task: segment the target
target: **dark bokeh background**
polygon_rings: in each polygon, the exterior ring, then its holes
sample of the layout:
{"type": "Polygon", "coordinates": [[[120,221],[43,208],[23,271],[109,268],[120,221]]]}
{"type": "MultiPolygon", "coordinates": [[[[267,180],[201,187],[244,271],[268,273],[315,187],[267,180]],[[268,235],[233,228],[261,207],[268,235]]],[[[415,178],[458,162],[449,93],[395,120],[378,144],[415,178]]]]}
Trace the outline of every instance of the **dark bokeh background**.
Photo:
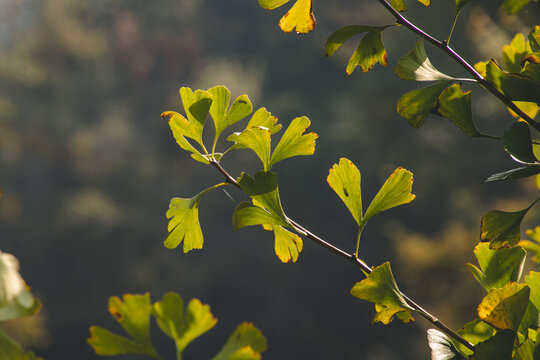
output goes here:
{"type": "MultiPolygon", "coordinates": [[[[85,341],[90,325],[97,324],[121,331],[106,310],[108,296],[149,292],[156,301],[168,290],[209,303],[219,322],[216,328],[186,348],[185,359],[212,358],[239,322],[251,321],[263,331],[270,344],[265,359],[352,359],[381,360],[429,358],[424,322],[372,326],[373,305],[348,295],[353,284],[364,277],[358,270],[305,239],[305,248],[296,264],[281,264],[273,253],[273,234],[253,228],[234,232],[230,220],[235,204],[220,190],[203,199],[199,214],[205,237],[204,250],[188,253],[163,248],[167,222],[164,216],[171,196],[189,197],[222,179],[215,170],[195,162],[177,146],[165,121],[158,116],[163,110],[180,110],[178,90],[182,85],[201,89],[224,83],[235,96],[247,92],[256,108],[265,106],[286,125],[296,116],[307,115],[319,137],[315,156],[291,159],[277,165],[282,199],[288,215],[348,252],[354,249],[355,223],[325,181],[329,168],[344,155],[361,169],[364,206],[397,165],[415,172],[415,202],[372,219],[362,235],[361,255],[371,265],[390,259],[399,285],[454,329],[473,319],[483,291],[468,274],[464,263],[472,261],[481,215],[493,208],[511,211],[526,207],[537,190],[533,179],[485,185],[484,178],[514,166],[498,141],[468,138],[444,119],[431,116],[423,128],[414,131],[394,110],[399,95],[420,85],[397,79],[392,72],[397,59],[411,49],[417,39],[404,28],[389,28],[382,36],[388,51],[388,69],[377,65],[370,73],[347,76],[344,69],[357,40],[345,44],[331,59],[323,56],[324,39],[335,29],[348,24],[385,24],[394,21],[375,0],[314,3],[318,26],[315,32],[300,36],[282,33],[276,25],[285,9],[269,12],[259,8],[255,0],[204,1],[200,0],[0,0],[0,185],[5,196],[0,201],[0,249],[19,257],[22,274],[45,306],[39,316],[3,325],[20,342],[47,359],[92,359],[96,357],[85,341]]],[[[527,32],[540,13],[538,3],[514,18],[503,15],[493,1],[473,1],[460,18],[452,46],[472,62],[501,56],[501,48],[518,31],[527,32]]],[[[476,122],[483,131],[499,135],[513,121],[504,107],[482,89],[472,88],[476,122]]],[[[441,39],[447,35],[455,1],[435,1],[430,9],[410,0],[407,16],[441,39]]],[[[256,156],[243,151],[223,162],[232,174],[257,170],[256,156]]],[[[427,46],[428,54],[438,68],[453,75],[466,76],[461,69],[434,48],[427,46]]],[[[161,354],[172,359],[173,345],[156,331],[155,340],[161,354]]],[[[529,225],[539,218],[537,210],[527,217],[529,225]]],[[[235,203],[245,199],[232,189],[235,203]]]]}

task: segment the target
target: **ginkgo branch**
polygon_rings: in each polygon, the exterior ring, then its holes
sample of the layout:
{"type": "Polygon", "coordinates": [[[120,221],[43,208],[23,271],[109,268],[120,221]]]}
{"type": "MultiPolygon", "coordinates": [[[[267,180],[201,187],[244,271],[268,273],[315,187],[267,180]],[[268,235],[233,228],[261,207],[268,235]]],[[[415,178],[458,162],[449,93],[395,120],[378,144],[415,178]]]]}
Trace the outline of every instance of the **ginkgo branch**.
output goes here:
{"type": "MultiPolygon", "coordinates": [[[[296,232],[308,238],[324,248],[348,261],[358,268],[359,268],[367,275],[372,272],[372,268],[366,264],[363,260],[359,259],[355,253],[351,254],[333,245],[314,234],[290,218],[286,218],[293,227],[296,232]]],[[[462,337],[443,323],[437,318],[424,309],[407,296],[400,291],[401,294],[410,306],[426,319],[443,332],[465,346],[474,352],[474,345],[462,337]]],[[[216,168],[225,178],[226,182],[240,189],[241,188],[237,181],[214,159],[210,159],[210,164],[216,168]]]]}
{"type": "Polygon", "coordinates": [[[509,108],[537,130],[540,131],[540,124],[534,120],[516,105],[506,96],[497,89],[490,83],[475,69],[448,45],[448,41],[440,41],[424,31],[412,23],[390,5],[387,0],[378,0],[396,19],[397,22],[428,41],[446,53],[459,64],[469,73],[473,76],[475,80],[483,86],[483,87],[494,95],[509,108]]]}

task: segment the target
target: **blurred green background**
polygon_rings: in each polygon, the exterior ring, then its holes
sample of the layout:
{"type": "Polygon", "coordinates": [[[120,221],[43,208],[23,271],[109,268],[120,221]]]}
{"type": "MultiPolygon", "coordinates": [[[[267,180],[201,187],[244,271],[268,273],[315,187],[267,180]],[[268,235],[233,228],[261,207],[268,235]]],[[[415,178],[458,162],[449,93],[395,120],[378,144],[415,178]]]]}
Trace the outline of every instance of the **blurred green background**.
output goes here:
{"type": "MultiPolygon", "coordinates": [[[[378,65],[366,75],[358,69],[348,77],[344,67],[358,40],[349,41],[331,59],[323,56],[323,42],[336,28],[351,24],[379,25],[394,22],[376,0],[328,2],[315,1],[314,10],[318,23],[315,32],[302,36],[282,33],[277,24],[285,8],[269,12],[259,8],[256,0],[209,1],[205,0],[0,0],[0,182],[4,195],[0,202],[0,249],[19,257],[22,275],[45,305],[39,316],[1,325],[27,348],[48,359],[96,359],[86,341],[89,326],[95,324],[121,331],[107,311],[108,296],[149,292],[155,302],[167,291],[176,291],[186,299],[197,297],[210,305],[219,322],[215,329],[186,348],[185,359],[203,359],[213,357],[239,322],[250,321],[262,330],[270,344],[265,359],[352,359],[381,360],[430,358],[425,332],[429,324],[417,318],[418,324],[370,325],[374,305],[349,296],[349,289],[364,276],[357,269],[306,240],[297,264],[282,264],[273,253],[273,234],[257,229],[232,230],[231,211],[245,197],[231,188],[232,202],[223,191],[215,191],[201,201],[200,219],[205,237],[204,250],[187,253],[163,248],[167,222],[164,215],[171,197],[189,197],[223,179],[214,169],[195,162],[176,145],[166,121],[158,116],[165,110],[181,111],[178,90],[182,86],[205,89],[224,83],[234,95],[249,94],[255,109],[264,106],[286,125],[296,116],[307,115],[319,136],[315,156],[291,159],[277,165],[282,201],[287,214],[317,234],[348,251],[354,251],[356,225],[339,199],[326,184],[328,169],[342,157],[350,158],[361,170],[364,202],[368,202],[397,165],[415,172],[415,202],[374,218],[364,231],[360,249],[361,257],[373,266],[390,259],[400,288],[456,330],[472,318],[484,292],[468,273],[464,263],[473,261],[481,215],[494,208],[509,211],[523,209],[536,195],[535,179],[485,184],[487,176],[515,167],[498,141],[468,138],[446,119],[431,115],[423,128],[414,131],[394,110],[399,95],[420,85],[397,79],[392,72],[397,60],[412,48],[417,38],[403,28],[389,28],[382,36],[388,52],[388,69],[378,65]]],[[[514,18],[499,12],[499,1],[472,1],[460,16],[452,47],[472,62],[501,57],[501,48],[519,31],[527,33],[540,15],[537,2],[514,18]]],[[[473,86],[474,116],[480,129],[499,136],[513,121],[504,107],[489,93],[473,86]]],[[[428,8],[409,0],[407,16],[437,37],[445,38],[450,27],[454,0],[444,0],[428,8]]],[[[233,174],[259,169],[256,156],[246,151],[234,154],[222,164],[233,174]]],[[[465,76],[464,72],[435,48],[425,46],[435,66],[452,75],[465,76]]],[[[173,344],[156,332],[155,339],[160,354],[172,359],[173,344]]],[[[532,226],[539,217],[535,208],[525,220],[532,226]]]]}

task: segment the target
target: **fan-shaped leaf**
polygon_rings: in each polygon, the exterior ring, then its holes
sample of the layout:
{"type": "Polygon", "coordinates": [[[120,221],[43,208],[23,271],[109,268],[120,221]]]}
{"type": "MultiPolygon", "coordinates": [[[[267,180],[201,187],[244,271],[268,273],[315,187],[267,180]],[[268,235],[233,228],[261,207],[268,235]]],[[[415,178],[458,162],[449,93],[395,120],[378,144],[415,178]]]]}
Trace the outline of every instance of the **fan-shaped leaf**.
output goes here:
{"type": "MultiPolygon", "coordinates": [[[[484,322],[479,319],[476,319],[466,324],[462,329],[457,331],[458,335],[462,336],[466,340],[475,345],[480,342],[488,339],[492,336],[494,332],[494,328],[488,324],[484,322]]],[[[470,349],[459,343],[456,343],[457,349],[463,354],[468,356],[473,353],[470,349]]]]}
{"type": "Polygon", "coordinates": [[[233,225],[235,230],[237,230],[247,226],[262,225],[273,225],[290,226],[282,218],[262,208],[247,202],[241,202],[236,208],[233,214],[233,225]]]}
{"type": "Polygon", "coordinates": [[[202,133],[206,118],[213,100],[212,94],[202,90],[197,90],[194,92],[189,88],[183,86],[180,90],[180,94],[185,112],[187,116],[187,121],[179,114],[183,121],[179,121],[177,124],[184,133],[182,135],[193,139],[202,145],[202,133]]]}
{"type": "Polygon", "coordinates": [[[364,73],[372,69],[374,65],[378,62],[383,66],[387,66],[387,54],[382,41],[381,31],[370,31],[362,38],[358,46],[349,60],[346,70],[347,74],[351,74],[358,65],[364,73]]]}
{"type": "Polygon", "coordinates": [[[442,81],[433,85],[408,92],[402,96],[398,101],[397,108],[397,112],[406,119],[413,128],[418,128],[422,126],[428,115],[436,106],[439,97],[443,91],[450,83],[450,81],[442,81]]]}
{"type": "Polygon", "coordinates": [[[294,119],[286,130],[273,152],[270,161],[267,171],[275,164],[287,158],[303,155],[312,155],[315,150],[315,141],[318,137],[317,133],[311,132],[307,134],[303,134],[310,125],[311,123],[307,117],[303,116],[294,119]]]}
{"type": "Polygon", "coordinates": [[[494,336],[482,342],[478,343],[475,347],[474,360],[506,360],[511,359],[512,355],[515,333],[510,330],[503,330],[497,332],[494,336]]]}
{"type": "Polygon", "coordinates": [[[466,264],[473,275],[480,284],[488,291],[493,288],[500,288],[510,281],[518,281],[520,277],[522,270],[526,254],[520,247],[516,247],[507,249],[491,250],[488,243],[480,243],[475,248],[474,252],[480,266],[481,270],[470,264],[466,264]]]}
{"type": "Polygon", "coordinates": [[[353,216],[359,227],[363,220],[361,193],[361,174],[355,165],[349,160],[345,158],[341,158],[339,164],[335,164],[330,170],[327,179],[328,183],[345,204],[353,216]]]}
{"type": "Polygon", "coordinates": [[[390,264],[387,262],[374,268],[367,278],[355,284],[350,293],[355,297],[375,303],[377,312],[372,322],[381,322],[388,325],[396,314],[402,321],[407,322],[414,320],[411,313],[412,309],[406,302],[398,288],[390,268],[390,264]]]}
{"type": "Polygon", "coordinates": [[[531,165],[529,166],[517,168],[501,173],[494,174],[489,177],[486,181],[487,182],[503,180],[520,178],[532,176],[540,173],[540,166],[531,165]]]}
{"type": "Polygon", "coordinates": [[[509,72],[518,73],[521,71],[523,60],[525,56],[531,53],[531,49],[529,45],[525,40],[525,36],[521,33],[517,33],[514,37],[510,44],[503,46],[503,54],[506,66],[509,72]]]}
{"type": "Polygon", "coordinates": [[[533,305],[538,309],[540,309],[540,273],[532,271],[528,274],[530,275],[525,276],[525,282],[529,287],[531,289],[530,300],[533,305]]]}
{"type": "Polygon", "coordinates": [[[392,7],[396,10],[400,12],[403,12],[407,10],[407,9],[403,0],[388,0],[388,1],[392,7]]]}
{"type": "Polygon", "coordinates": [[[476,128],[472,118],[471,101],[470,91],[464,93],[461,88],[461,84],[453,84],[453,85],[443,90],[442,94],[439,97],[439,106],[437,110],[438,113],[450,120],[458,127],[464,131],[467,135],[473,137],[481,135],[476,128]]]}
{"type": "Polygon", "coordinates": [[[257,154],[263,165],[265,171],[269,170],[270,166],[271,137],[269,129],[262,127],[251,127],[241,132],[234,133],[227,138],[227,140],[239,144],[243,147],[252,149],[257,154]]]}
{"type": "Polygon", "coordinates": [[[285,32],[290,32],[296,28],[296,33],[306,33],[310,32],[315,28],[316,22],[315,18],[312,12],[312,0],[297,0],[290,10],[282,17],[279,23],[280,28],[285,32]]]}
{"type": "Polygon", "coordinates": [[[526,164],[536,163],[538,161],[533,152],[533,148],[531,139],[531,135],[529,127],[525,122],[516,122],[507,130],[503,134],[502,140],[506,152],[508,152],[515,161],[526,164]]]}
{"type": "Polygon", "coordinates": [[[333,55],[342,44],[350,38],[355,35],[366,32],[377,31],[381,32],[385,29],[391,26],[394,26],[395,24],[390,25],[382,26],[372,26],[356,25],[346,26],[337,30],[328,37],[325,44],[325,56],[329,56],[333,55]]]}
{"type": "Polygon", "coordinates": [[[427,332],[428,343],[431,350],[431,359],[434,360],[465,360],[465,359],[454,346],[451,339],[445,334],[438,330],[434,329],[429,329],[427,332]]]}
{"type": "Polygon", "coordinates": [[[400,167],[393,172],[383,185],[369,206],[364,216],[363,223],[367,222],[371,217],[381,212],[391,208],[411,202],[416,196],[412,194],[413,174],[409,171],[400,167]]]}
{"type": "Polygon", "coordinates": [[[242,95],[237,98],[229,108],[230,94],[229,90],[224,86],[220,85],[207,90],[213,97],[213,101],[210,109],[210,113],[214,122],[216,130],[215,138],[217,139],[223,130],[247,116],[252,112],[252,105],[247,95],[242,95]]]}
{"type": "Polygon", "coordinates": [[[507,73],[501,70],[499,66],[492,60],[486,64],[486,80],[510,99],[518,101],[525,101],[534,102],[540,105],[540,81],[535,80],[535,74],[534,70],[539,67],[539,65],[529,63],[525,70],[519,74],[513,73],[507,73]],[[535,66],[530,68],[528,72],[526,70],[530,65],[535,66]]]}
{"type": "Polygon", "coordinates": [[[420,39],[409,53],[399,59],[395,71],[398,77],[405,80],[425,81],[446,80],[454,80],[456,79],[440,72],[432,65],[428,57],[427,57],[423,43],[423,39],[420,39]]]}
{"type": "Polygon", "coordinates": [[[282,227],[277,225],[273,225],[272,230],[274,231],[275,241],[275,252],[278,257],[282,262],[286,263],[290,261],[296,262],[298,258],[299,254],[303,248],[303,242],[301,238],[297,235],[288,231],[282,227]]]}
{"type": "Polygon", "coordinates": [[[259,0],[259,5],[263,8],[269,10],[271,10],[281,6],[290,1],[291,0],[259,0]]]}
{"type": "Polygon", "coordinates": [[[240,188],[254,200],[255,205],[262,207],[272,214],[280,218],[283,222],[288,223],[285,215],[283,211],[279,196],[279,192],[277,182],[277,178],[275,174],[271,172],[260,171],[255,174],[254,178],[252,178],[247,174],[243,172],[237,180],[240,188]]]}
{"type": "Polygon", "coordinates": [[[529,44],[533,52],[540,52],[540,25],[536,25],[531,31],[528,35],[529,44]]]}
{"type": "Polygon", "coordinates": [[[533,229],[527,229],[526,234],[534,241],[524,240],[520,240],[517,245],[523,247],[527,252],[534,253],[532,260],[540,264],[540,226],[538,226],[533,229]]]}
{"type": "Polygon", "coordinates": [[[478,312],[479,318],[497,329],[509,329],[515,331],[517,330],[525,312],[529,301],[530,288],[527,285],[514,282],[509,282],[503,288],[491,289],[486,297],[482,301],[478,308],[478,312]]]}
{"type": "Polygon", "coordinates": [[[516,13],[520,11],[524,6],[528,4],[531,0],[505,0],[503,4],[502,5],[503,10],[508,14],[511,15],[516,13]]]}
{"type": "Polygon", "coordinates": [[[515,246],[520,239],[520,226],[523,219],[527,212],[535,203],[525,209],[515,212],[506,212],[498,210],[492,210],[484,215],[481,222],[481,228],[480,239],[483,241],[490,241],[490,249],[499,249],[505,247],[510,247],[515,246]]]}
{"type": "Polygon", "coordinates": [[[267,345],[266,339],[263,335],[260,330],[250,323],[243,323],[236,328],[236,329],[220,352],[211,360],[257,360],[261,359],[260,353],[266,351],[267,345]]]}

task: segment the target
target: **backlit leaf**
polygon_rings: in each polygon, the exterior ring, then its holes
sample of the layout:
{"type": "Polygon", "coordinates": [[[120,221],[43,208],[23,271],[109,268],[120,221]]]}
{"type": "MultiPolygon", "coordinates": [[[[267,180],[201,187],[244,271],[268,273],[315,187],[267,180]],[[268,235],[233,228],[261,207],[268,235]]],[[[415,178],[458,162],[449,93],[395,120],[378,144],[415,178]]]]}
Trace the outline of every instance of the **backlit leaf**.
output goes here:
{"type": "Polygon", "coordinates": [[[482,301],[478,307],[478,314],[480,319],[497,329],[508,329],[516,331],[526,310],[529,300],[530,289],[527,285],[514,282],[509,282],[503,288],[491,289],[486,297],[482,301]]]}
{"type": "Polygon", "coordinates": [[[524,240],[520,240],[517,245],[523,247],[529,253],[534,253],[532,260],[540,264],[540,226],[538,226],[533,229],[527,229],[526,234],[534,241],[524,240]]]}
{"type": "Polygon", "coordinates": [[[131,340],[99,327],[93,326],[90,330],[90,337],[88,341],[98,355],[142,354],[157,359],[159,358],[151,342],[149,324],[151,307],[149,294],[141,295],[124,294],[123,300],[117,297],[111,297],[109,300],[109,312],[131,337],[131,340]]]}
{"type": "Polygon", "coordinates": [[[482,61],[474,64],[474,67],[477,72],[483,77],[485,77],[486,76],[486,72],[487,64],[490,62],[488,61],[482,61]]]}
{"type": "Polygon", "coordinates": [[[390,323],[396,314],[402,321],[409,322],[414,320],[411,313],[412,309],[406,302],[398,288],[390,268],[390,264],[387,262],[374,268],[367,278],[355,284],[350,293],[355,297],[375,303],[377,312],[373,319],[372,323],[379,322],[386,324],[390,323]]]}
{"type": "Polygon", "coordinates": [[[508,212],[497,210],[490,211],[483,216],[481,223],[481,228],[480,239],[483,241],[490,241],[490,248],[495,250],[505,247],[514,247],[520,239],[520,227],[522,220],[534,203],[525,209],[515,212],[508,212]]]}
{"type": "Polygon", "coordinates": [[[240,145],[245,148],[249,148],[255,152],[261,161],[265,171],[269,170],[270,166],[271,137],[270,130],[263,127],[251,127],[241,132],[234,133],[226,139],[240,145]]]}
{"type": "MultiPolygon", "coordinates": [[[[540,82],[535,80],[531,75],[525,72],[525,71],[519,74],[513,73],[507,73],[501,70],[499,66],[491,59],[486,66],[486,80],[510,99],[518,101],[528,101],[538,103],[540,103],[540,82]]],[[[530,65],[539,66],[535,64],[527,64],[530,65]]]]}
{"type": "Polygon", "coordinates": [[[383,185],[369,206],[364,216],[363,223],[367,222],[371,217],[381,212],[391,208],[411,202],[415,197],[415,195],[411,193],[413,181],[413,174],[409,171],[400,167],[393,172],[383,185]]]}
{"type": "Polygon", "coordinates": [[[406,80],[424,81],[447,80],[453,81],[456,79],[440,72],[432,65],[428,57],[427,57],[423,43],[423,39],[420,39],[415,45],[415,47],[407,54],[399,59],[395,71],[396,75],[400,78],[406,80]]]}
{"type": "Polygon", "coordinates": [[[163,296],[162,300],[155,303],[152,308],[152,313],[155,317],[159,326],[164,333],[175,341],[178,352],[182,353],[189,343],[214,327],[217,322],[210,311],[210,307],[201,303],[201,301],[195,298],[190,300],[187,306],[184,315],[183,300],[179,295],[173,292],[169,292],[163,296]]]}
{"type": "Polygon", "coordinates": [[[349,160],[345,158],[341,158],[339,164],[335,164],[330,170],[327,179],[328,183],[345,204],[360,227],[363,219],[361,193],[361,174],[355,165],[349,160]]]}
{"type": "Polygon", "coordinates": [[[184,136],[199,138],[190,126],[189,122],[181,115],[172,111],[168,111],[161,114],[161,118],[168,119],[170,128],[177,143],[181,148],[185,150],[193,153],[192,156],[195,160],[205,163],[209,163],[203,156],[184,136]]]}
{"type": "Polygon", "coordinates": [[[282,17],[279,23],[280,28],[285,32],[290,32],[296,28],[296,33],[306,33],[310,32],[315,28],[316,22],[315,18],[312,12],[312,0],[297,0],[290,10],[282,17]]]}
{"type": "Polygon", "coordinates": [[[533,52],[540,52],[540,25],[536,25],[531,31],[528,35],[529,44],[533,52]]]}
{"type": "Polygon", "coordinates": [[[387,54],[383,44],[380,31],[369,31],[362,39],[350,59],[346,69],[347,74],[351,74],[358,65],[364,73],[372,69],[374,65],[378,62],[383,66],[387,66],[387,54]]]}
{"type": "Polygon", "coordinates": [[[529,287],[531,289],[530,300],[533,305],[538,309],[540,309],[540,273],[532,271],[528,274],[530,275],[525,276],[525,282],[529,287]]]}
{"type": "Polygon", "coordinates": [[[531,138],[531,133],[528,125],[523,122],[516,122],[507,130],[503,134],[502,140],[505,151],[509,153],[514,160],[521,163],[530,164],[538,162],[533,152],[533,148],[531,138]]]}
{"type": "Polygon", "coordinates": [[[513,359],[518,360],[535,360],[540,358],[540,345],[535,343],[532,339],[528,339],[516,349],[513,359]]]}
{"type": "MultiPolygon", "coordinates": [[[[532,119],[534,119],[540,111],[540,107],[536,104],[532,102],[528,102],[514,101],[514,104],[527,115],[532,119]]],[[[521,118],[516,113],[509,108],[507,108],[511,115],[516,118],[521,118]]]]}
{"type": "Polygon", "coordinates": [[[428,343],[431,350],[431,360],[466,360],[459,352],[455,347],[450,338],[445,334],[438,330],[434,329],[429,329],[427,332],[428,343]]]}
{"type": "Polygon", "coordinates": [[[290,157],[305,155],[312,155],[315,150],[315,141],[318,137],[317,133],[311,132],[304,135],[305,130],[310,126],[311,122],[307,117],[304,116],[293,119],[289,126],[276,146],[272,154],[267,171],[276,163],[290,157]]]}
{"type": "Polygon", "coordinates": [[[209,110],[214,122],[216,130],[215,138],[216,140],[224,129],[241,120],[252,112],[252,105],[247,95],[242,95],[237,98],[229,108],[230,94],[229,90],[224,86],[217,86],[207,90],[213,97],[213,102],[209,110]]]}
{"type": "Polygon", "coordinates": [[[260,353],[266,351],[267,347],[266,339],[263,335],[260,330],[250,323],[243,323],[236,328],[236,329],[230,337],[225,345],[219,353],[211,360],[257,360],[261,359],[260,353]]]}
{"type": "Polygon", "coordinates": [[[387,28],[387,27],[394,26],[394,24],[390,25],[382,26],[372,26],[356,25],[346,26],[337,30],[328,37],[325,44],[325,56],[329,56],[333,55],[342,44],[350,38],[355,35],[366,32],[376,31],[380,32],[387,28]]]}
{"type": "Polygon", "coordinates": [[[477,360],[507,360],[511,359],[512,355],[515,333],[510,330],[503,330],[497,332],[494,336],[484,341],[479,343],[475,346],[474,359],[477,360]]]}
{"type": "Polygon", "coordinates": [[[277,176],[271,172],[258,171],[252,179],[248,174],[244,173],[237,180],[241,189],[249,195],[257,204],[256,205],[262,207],[272,214],[280,218],[283,222],[288,223],[283,210],[280,200],[277,182],[277,176]]]}
{"type": "Polygon", "coordinates": [[[295,263],[298,258],[299,254],[303,248],[303,243],[301,238],[297,234],[292,233],[280,226],[271,226],[274,232],[275,240],[275,252],[278,257],[282,262],[286,263],[291,260],[295,263]]]}
{"type": "Polygon", "coordinates": [[[461,88],[461,84],[453,84],[453,85],[443,90],[442,94],[439,97],[439,106],[437,110],[438,113],[450,120],[461,129],[469,136],[479,136],[480,134],[476,128],[472,118],[471,101],[470,91],[464,93],[461,88]]]}
{"type": "Polygon", "coordinates": [[[417,0],[421,3],[426,6],[430,6],[431,4],[431,0],[417,0]]]}
{"type": "Polygon", "coordinates": [[[521,71],[521,65],[525,56],[531,52],[531,48],[525,40],[525,36],[521,33],[517,33],[514,37],[510,44],[503,46],[503,54],[506,66],[509,72],[518,73],[521,71]]]}
{"type": "Polygon", "coordinates": [[[487,182],[503,180],[520,178],[532,176],[540,173],[540,166],[531,165],[529,166],[516,168],[505,172],[491,175],[486,181],[487,182]]]}
{"type": "Polygon", "coordinates": [[[521,10],[524,6],[528,4],[531,0],[505,0],[503,4],[502,5],[503,10],[508,14],[511,15],[516,13],[521,10]]]}
{"type": "MultiPolygon", "coordinates": [[[[518,328],[518,332],[522,334],[527,334],[530,327],[531,328],[536,328],[540,325],[540,321],[539,312],[530,300],[529,301],[527,308],[518,328]]],[[[531,287],[531,293],[530,298],[533,291],[531,287]]]]}
{"type": "Polygon", "coordinates": [[[262,225],[275,225],[290,226],[283,219],[276,215],[262,208],[247,202],[241,202],[236,208],[233,214],[233,225],[235,230],[237,230],[247,226],[262,225]]]}
{"type": "Polygon", "coordinates": [[[184,121],[178,123],[184,133],[184,135],[193,139],[202,145],[202,133],[206,118],[213,100],[212,95],[206,91],[200,90],[193,91],[189,88],[183,86],[180,90],[180,94],[185,112],[187,116],[187,123],[184,121]]]}
{"type": "Polygon", "coordinates": [[[196,198],[172,198],[166,216],[170,220],[168,226],[169,234],[164,241],[164,246],[170,249],[176,248],[184,239],[183,251],[186,253],[194,249],[201,249],[203,246],[203,236],[198,217],[198,212],[199,200],[196,198]]]}
{"type": "Polygon", "coordinates": [[[450,81],[442,81],[433,85],[408,92],[401,96],[397,105],[397,112],[407,120],[410,126],[414,128],[418,128],[423,125],[424,122],[431,111],[436,107],[437,101],[442,92],[450,83],[450,81]]]}
{"type": "Polygon", "coordinates": [[[270,130],[270,134],[272,135],[276,133],[281,129],[282,125],[277,123],[278,119],[269,112],[264,108],[260,108],[255,112],[245,128],[247,129],[255,127],[261,127],[266,128],[270,130]]]}
{"type": "Polygon", "coordinates": [[[403,0],[388,0],[388,3],[396,10],[400,12],[403,12],[407,10],[407,9],[403,0]]]}
{"type": "Polygon", "coordinates": [[[477,281],[488,291],[494,288],[500,288],[510,281],[518,281],[520,277],[526,254],[520,247],[509,248],[507,249],[491,250],[488,243],[479,243],[475,248],[474,252],[480,266],[480,270],[471,264],[467,264],[477,281]]]}
{"type": "Polygon", "coordinates": [[[269,10],[271,10],[281,6],[290,1],[291,0],[259,0],[259,5],[263,8],[269,10]]]}
{"type": "MultiPolygon", "coordinates": [[[[475,345],[480,342],[484,341],[488,339],[492,336],[494,332],[494,328],[490,325],[484,322],[479,319],[476,319],[466,324],[462,329],[457,331],[458,335],[462,336],[466,340],[475,345]]],[[[455,344],[462,354],[467,355],[471,355],[473,352],[462,344],[456,342],[455,344]]]]}

